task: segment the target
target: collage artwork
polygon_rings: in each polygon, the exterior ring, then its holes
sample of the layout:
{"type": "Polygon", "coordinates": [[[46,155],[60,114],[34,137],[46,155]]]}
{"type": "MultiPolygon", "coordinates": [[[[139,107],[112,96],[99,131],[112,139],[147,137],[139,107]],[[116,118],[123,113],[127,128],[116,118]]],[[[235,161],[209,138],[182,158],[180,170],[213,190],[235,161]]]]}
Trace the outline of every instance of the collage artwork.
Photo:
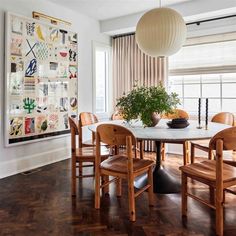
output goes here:
{"type": "Polygon", "coordinates": [[[77,40],[77,34],[57,27],[56,25],[51,25],[44,23],[40,23],[36,20],[9,14],[8,37],[7,42],[9,42],[7,65],[7,102],[8,144],[10,144],[68,133],[69,131],[68,116],[77,117],[77,68],[78,63],[77,40]]]}

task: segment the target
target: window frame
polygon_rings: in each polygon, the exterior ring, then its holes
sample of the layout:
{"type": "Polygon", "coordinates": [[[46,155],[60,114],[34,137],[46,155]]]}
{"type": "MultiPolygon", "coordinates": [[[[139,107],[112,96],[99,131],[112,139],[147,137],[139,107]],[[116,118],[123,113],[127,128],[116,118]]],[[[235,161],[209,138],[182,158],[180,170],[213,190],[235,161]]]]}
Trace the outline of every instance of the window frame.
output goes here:
{"type": "MultiPolygon", "coordinates": [[[[184,105],[185,104],[185,100],[192,100],[200,98],[205,99],[207,98],[220,101],[220,111],[217,111],[209,112],[209,114],[214,114],[218,112],[225,111],[223,105],[223,101],[226,100],[236,100],[236,96],[234,97],[229,97],[223,96],[223,85],[228,84],[236,84],[236,79],[235,82],[231,81],[229,82],[223,81],[223,74],[229,74],[227,73],[214,73],[215,76],[216,74],[219,78],[219,82],[216,83],[212,82],[203,82],[204,79],[202,77],[207,74],[203,74],[199,73],[200,74],[194,74],[197,75],[200,77],[199,82],[195,83],[184,83],[184,77],[187,75],[174,75],[176,76],[180,76],[179,81],[178,83],[174,83],[173,85],[177,85],[181,86],[182,94],[183,95],[178,97],[182,100],[182,104],[181,105],[183,109],[186,109],[184,105]],[[220,91],[220,96],[218,97],[209,97],[203,96],[203,85],[208,85],[210,84],[214,84],[219,85],[220,91]],[[184,86],[186,85],[199,85],[200,87],[200,96],[198,97],[189,97],[184,95],[184,86]]],[[[171,75],[169,78],[168,89],[171,90],[171,75]]],[[[195,115],[197,114],[197,108],[195,112],[191,111],[188,111],[190,114],[195,115]]]]}
{"type": "Polygon", "coordinates": [[[94,113],[99,116],[99,119],[104,119],[108,118],[111,110],[111,93],[112,89],[111,74],[111,46],[107,44],[93,41],[93,47],[92,45],[93,51],[93,80],[92,84],[93,88],[92,108],[93,112],[94,113]],[[106,108],[105,112],[96,113],[96,96],[97,98],[96,91],[96,83],[97,85],[96,78],[96,52],[99,51],[104,51],[107,53],[106,72],[106,76],[105,80],[106,86],[106,96],[105,94],[106,100],[106,108]]]}

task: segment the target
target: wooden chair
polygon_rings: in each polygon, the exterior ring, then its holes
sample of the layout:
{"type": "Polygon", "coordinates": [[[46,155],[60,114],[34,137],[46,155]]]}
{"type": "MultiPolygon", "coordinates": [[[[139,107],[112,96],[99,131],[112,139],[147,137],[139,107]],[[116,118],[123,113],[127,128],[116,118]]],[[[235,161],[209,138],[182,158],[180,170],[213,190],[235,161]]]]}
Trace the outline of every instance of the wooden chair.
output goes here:
{"type": "MultiPolygon", "coordinates": [[[[137,151],[139,152],[139,156],[141,160],[142,159],[144,158],[144,151],[143,144],[143,140],[138,140],[137,144],[139,144],[135,149],[135,158],[139,157],[138,156],[137,151]]],[[[111,119],[112,120],[124,120],[122,113],[118,111],[116,111],[112,114],[111,119]]],[[[122,147],[123,149],[123,146],[122,147]]]]}
{"type": "Polygon", "coordinates": [[[116,111],[112,114],[111,119],[112,120],[124,120],[122,113],[118,111],[116,111]]]}
{"type": "Polygon", "coordinates": [[[216,150],[216,160],[207,160],[200,163],[196,163],[185,166],[179,167],[182,172],[182,216],[187,216],[187,197],[191,197],[212,208],[216,210],[216,234],[220,236],[223,235],[223,214],[224,190],[232,186],[236,185],[236,167],[230,165],[223,162],[223,151],[228,150],[236,150],[236,127],[232,127],[224,130],[216,134],[210,141],[209,146],[210,150],[216,150]],[[210,196],[211,201],[207,202],[192,194],[187,191],[187,179],[188,177],[201,182],[209,186],[210,186],[210,196]]]}
{"type": "Polygon", "coordinates": [[[131,221],[136,221],[135,206],[135,197],[139,196],[143,191],[148,190],[149,201],[149,205],[153,205],[153,175],[152,171],[154,162],[150,160],[137,159],[133,158],[132,151],[132,146],[136,146],[136,140],[132,132],[124,127],[118,125],[110,124],[102,124],[97,127],[96,140],[96,145],[97,153],[96,151],[95,170],[95,208],[100,210],[100,189],[107,187],[111,183],[115,181],[117,185],[117,196],[121,196],[121,180],[125,178],[128,182],[128,190],[129,212],[129,217],[131,221]],[[101,150],[100,143],[103,142],[109,145],[114,146],[126,145],[126,155],[118,155],[110,156],[106,161],[101,161],[101,150]],[[135,193],[134,190],[134,179],[144,173],[148,173],[148,184],[144,187],[135,193]],[[111,180],[108,180],[101,184],[100,181],[101,176],[111,176],[115,177],[111,180]]]}
{"type": "Polygon", "coordinates": [[[98,118],[93,113],[89,112],[81,112],[79,116],[79,132],[80,130],[79,143],[80,147],[88,147],[95,146],[96,144],[95,139],[95,135],[92,131],[92,139],[87,141],[83,142],[83,127],[97,123],[98,123],[98,118]]]}
{"type": "MultiPolygon", "coordinates": [[[[209,148],[209,144],[210,140],[198,140],[196,141],[192,141],[191,144],[191,163],[194,163],[195,159],[195,149],[199,149],[208,153],[208,159],[212,160],[212,152],[209,148]]],[[[234,116],[232,113],[228,112],[222,112],[217,114],[212,118],[212,122],[220,123],[232,126],[234,125],[234,116]]]]}
{"type": "MultiPolygon", "coordinates": [[[[96,153],[96,147],[78,147],[78,136],[80,136],[78,126],[75,121],[71,118],[69,118],[69,121],[71,133],[71,147],[72,161],[71,165],[72,171],[72,177],[71,175],[72,181],[72,196],[76,196],[76,178],[90,177],[94,177],[94,174],[86,175],[82,175],[82,168],[85,167],[89,167],[94,166],[96,153]],[[89,165],[83,165],[83,163],[93,163],[89,165]],[[76,173],[76,169],[79,168],[79,174],[76,173]]],[[[107,148],[103,147],[101,149],[101,157],[104,161],[109,155],[109,151],[107,148]]]]}
{"type": "MultiPolygon", "coordinates": [[[[171,119],[182,118],[189,119],[189,114],[185,111],[180,109],[176,109],[174,113],[172,114],[166,114],[162,116],[162,118],[167,119],[171,119]]],[[[174,141],[172,142],[168,141],[168,143],[181,144],[183,145],[183,162],[185,166],[188,162],[189,164],[189,142],[187,141],[174,141]]],[[[165,159],[165,142],[162,142],[161,147],[161,155],[163,162],[165,159]]]]}
{"type": "Polygon", "coordinates": [[[173,113],[168,113],[163,115],[162,118],[167,119],[171,119],[182,118],[189,119],[189,114],[185,111],[181,109],[175,109],[173,113]]]}

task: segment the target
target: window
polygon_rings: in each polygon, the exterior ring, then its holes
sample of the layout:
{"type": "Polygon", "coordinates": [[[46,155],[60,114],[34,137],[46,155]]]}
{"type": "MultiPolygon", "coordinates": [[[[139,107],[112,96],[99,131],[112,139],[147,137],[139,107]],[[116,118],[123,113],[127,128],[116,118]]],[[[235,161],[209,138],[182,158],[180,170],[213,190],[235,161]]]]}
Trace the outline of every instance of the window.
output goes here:
{"type": "Polygon", "coordinates": [[[168,85],[170,91],[178,93],[181,100],[181,108],[182,108],[193,114],[197,113],[198,98],[209,98],[209,113],[216,113],[222,111],[236,112],[236,37],[235,40],[186,46],[181,49],[178,53],[169,58],[169,67],[170,73],[168,85]]]}
{"type": "Polygon", "coordinates": [[[195,113],[197,111],[198,101],[198,97],[205,98],[209,98],[209,113],[216,113],[220,111],[227,111],[236,112],[236,73],[226,73],[224,74],[208,74],[192,75],[174,76],[170,76],[169,84],[171,92],[176,92],[179,96],[181,100],[181,107],[191,113],[195,113]]]}
{"type": "Polygon", "coordinates": [[[94,89],[93,90],[94,96],[93,107],[94,113],[101,114],[103,114],[108,113],[109,101],[109,86],[110,61],[109,63],[110,57],[110,47],[108,46],[96,43],[95,45],[94,43],[94,74],[93,85],[94,89]]]}

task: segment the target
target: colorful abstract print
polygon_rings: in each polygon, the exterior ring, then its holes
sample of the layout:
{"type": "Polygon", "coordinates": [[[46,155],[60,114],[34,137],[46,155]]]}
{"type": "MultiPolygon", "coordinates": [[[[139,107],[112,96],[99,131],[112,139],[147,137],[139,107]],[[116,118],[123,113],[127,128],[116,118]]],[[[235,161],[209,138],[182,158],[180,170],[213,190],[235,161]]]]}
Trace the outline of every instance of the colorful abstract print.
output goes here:
{"type": "Polygon", "coordinates": [[[32,139],[42,138],[44,133],[48,137],[52,134],[56,134],[69,129],[68,120],[68,116],[77,117],[77,97],[78,63],[77,34],[50,24],[8,13],[7,28],[9,32],[7,32],[8,37],[7,41],[8,53],[6,62],[8,70],[7,82],[9,86],[6,105],[8,106],[7,114],[8,144],[25,141],[25,138],[32,137],[32,139]]]}

